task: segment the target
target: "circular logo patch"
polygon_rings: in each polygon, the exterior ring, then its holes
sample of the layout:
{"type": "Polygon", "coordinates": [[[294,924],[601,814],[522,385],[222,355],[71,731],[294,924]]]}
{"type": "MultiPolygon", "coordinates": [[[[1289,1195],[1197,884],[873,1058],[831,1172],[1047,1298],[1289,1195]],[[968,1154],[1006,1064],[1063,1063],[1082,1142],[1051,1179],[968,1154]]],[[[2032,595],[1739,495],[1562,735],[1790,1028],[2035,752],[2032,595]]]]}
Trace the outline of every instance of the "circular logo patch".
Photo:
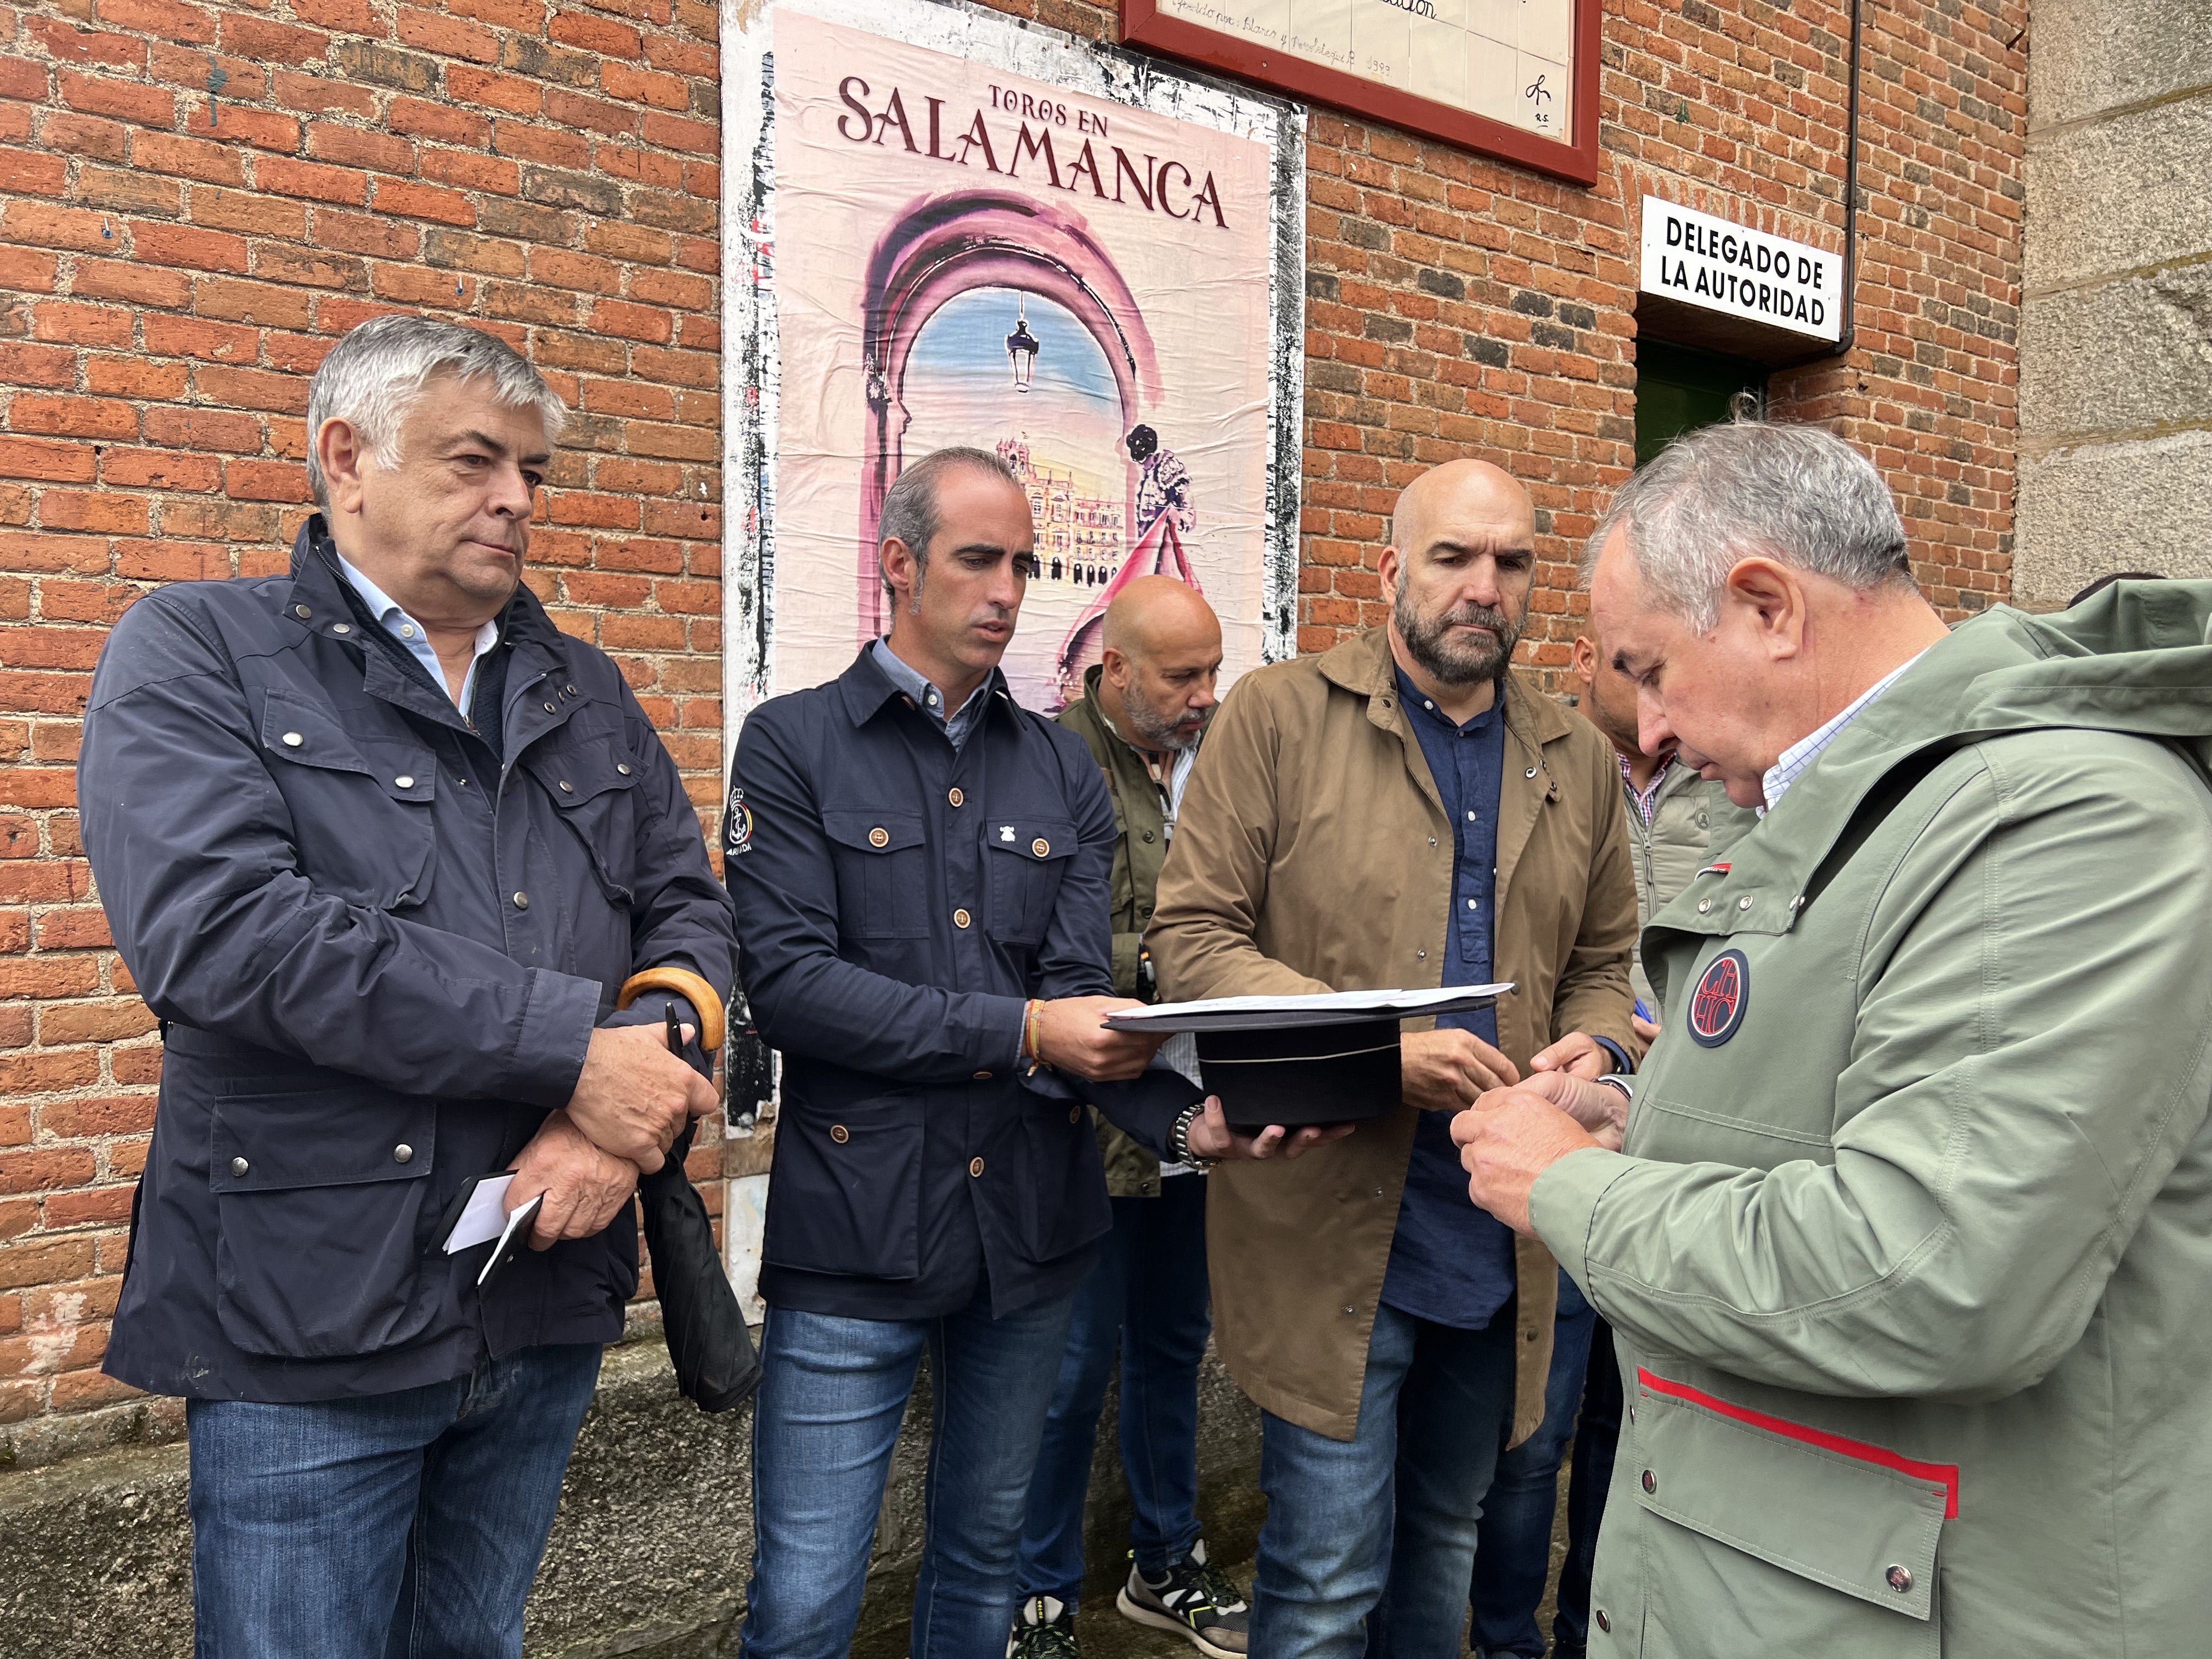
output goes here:
{"type": "Polygon", "coordinates": [[[734,856],[749,851],[754,826],[753,814],[744,801],[743,788],[736,787],[731,791],[723,825],[722,842],[726,856],[734,856]]]}
{"type": "Polygon", "coordinates": [[[1690,999],[1686,1022],[1692,1038],[1702,1047],[1717,1047],[1729,1041],[1741,1026],[1748,1004],[1748,963],[1741,950],[1729,949],[1711,961],[1698,977],[1690,999]]]}

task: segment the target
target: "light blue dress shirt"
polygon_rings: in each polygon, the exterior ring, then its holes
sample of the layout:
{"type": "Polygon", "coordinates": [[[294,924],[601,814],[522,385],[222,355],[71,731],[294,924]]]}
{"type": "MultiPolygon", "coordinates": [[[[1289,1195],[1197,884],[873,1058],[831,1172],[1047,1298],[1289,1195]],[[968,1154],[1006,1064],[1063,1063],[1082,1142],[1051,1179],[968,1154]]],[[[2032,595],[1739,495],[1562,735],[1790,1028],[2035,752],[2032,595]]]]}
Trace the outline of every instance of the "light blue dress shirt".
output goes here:
{"type": "MultiPolygon", "coordinates": [[[[386,631],[406,647],[427,670],[434,684],[442,690],[448,689],[445,670],[423,627],[356,567],[338,556],[342,573],[386,631]]],[[[473,655],[458,696],[453,698],[456,707],[465,712],[471,706],[477,666],[500,639],[496,620],[485,623],[476,635],[473,655]]]]}

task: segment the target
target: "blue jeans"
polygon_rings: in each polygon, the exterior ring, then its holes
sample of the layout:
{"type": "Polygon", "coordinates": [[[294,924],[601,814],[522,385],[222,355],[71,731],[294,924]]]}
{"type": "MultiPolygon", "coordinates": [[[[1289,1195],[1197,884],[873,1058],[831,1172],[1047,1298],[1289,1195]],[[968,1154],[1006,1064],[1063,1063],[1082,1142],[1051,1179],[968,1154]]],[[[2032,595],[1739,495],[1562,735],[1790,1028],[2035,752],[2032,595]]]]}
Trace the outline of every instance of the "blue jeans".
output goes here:
{"type": "Polygon", "coordinates": [[[993,1320],[986,1290],[963,1310],[936,1320],[867,1321],[771,1307],[767,1316],[753,1443],[756,1551],[739,1651],[744,1659],[836,1659],[848,1650],[856,1627],[872,1540],[903,1413],[926,1346],[933,1371],[933,1420],[924,1495],[925,1537],[908,1650],[912,1659],[1002,1659],[1016,1601],[1015,1560],[1029,1483],[1076,1295],[1072,1291],[993,1320]]]}
{"type": "Polygon", "coordinates": [[[1264,1413],[1261,1483],[1270,1505],[1259,1544],[1250,1650],[1271,1659],[1457,1659],[1481,1503],[1510,1423],[1515,1377],[1516,1316],[1510,1302],[1483,1329],[1471,1332],[1420,1320],[1387,1305],[1378,1308],[1369,1352],[1355,1438],[1339,1442],[1264,1413]]]}
{"type": "Polygon", "coordinates": [[[187,1404],[197,1659],[519,1659],[526,1602],[557,1505],[565,1468],[598,1375],[602,1349],[595,1344],[543,1346],[478,1363],[471,1376],[386,1395],[305,1404],[195,1400],[187,1404]]]}
{"type": "Polygon", "coordinates": [[[1487,1500],[1470,1589],[1472,1645],[1480,1655],[1536,1659],[1547,1650],[1536,1621],[1549,1570],[1559,1471],[1571,1439],[1576,1455],[1569,1496],[1569,1553],[1561,1577],[1554,1639],[1559,1651],[1579,1655],[1586,1644],[1589,1574],[1618,1435],[1621,1396],[1609,1332],[1569,1277],[1562,1272],[1545,1420],[1531,1438],[1501,1455],[1487,1500]]]}
{"type": "Polygon", "coordinates": [[[1019,1601],[1046,1595],[1078,1607],[1085,1570],[1083,1522],[1097,1429],[1118,1349],[1121,1359],[1120,1449],[1134,1510],[1131,1540],[1138,1567],[1155,1576],[1188,1556],[1201,1534],[1196,1513],[1197,1378],[1211,1330],[1205,1228],[1206,1181],[1200,1175],[1167,1176],[1157,1198],[1115,1198],[1115,1229],[1103,1242],[1098,1266],[1080,1287],[1030,1492],[1018,1571],[1019,1601]]]}

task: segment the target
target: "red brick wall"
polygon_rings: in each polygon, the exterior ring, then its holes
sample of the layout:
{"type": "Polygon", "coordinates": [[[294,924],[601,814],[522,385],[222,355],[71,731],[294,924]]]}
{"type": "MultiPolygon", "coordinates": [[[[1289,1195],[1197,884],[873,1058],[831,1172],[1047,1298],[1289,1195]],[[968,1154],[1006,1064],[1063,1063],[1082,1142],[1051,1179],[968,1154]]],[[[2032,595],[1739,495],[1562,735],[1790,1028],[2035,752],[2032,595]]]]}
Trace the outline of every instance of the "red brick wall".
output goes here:
{"type": "MultiPolygon", "coordinates": [[[[1,9],[0,311],[0,1419],[85,1413],[120,1395],[97,1375],[131,1181],[143,1156],[159,1051],[106,939],[76,841],[69,763],[101,627],[149,582],[269,568],[303,514],[303,378],[337,332],[382,305],[438,309],[506,331],[582,411],[549,494],[535,580],[565,624],[615,650],[709,803],[719,741],[715,14],[706,0],[462,0],[441,12],[374,0],[274,0],[218,7],[163,0],[63,0],[34,13],[1,9]]],[[[1535,493],[1546,565],[1526,657],[1555,668],[1571,635],[1571,562],[1607,492],[1632,466],[1636,343],[1633,211],[1645,190],[1832,249],[1841,246],[1848,11],[1843,0],[1606,0],[1602,179],[1588,191],[1323,111],[1311,126],[1303,649],[1379,616],[1376,541],[1396,489],[1426,465],[1471,451],[1503,459],[1535,493]]],[[[1830,421],[1875,453],[1905,504],[1923,584],[1954,615],[2004,597],[2009,587],[2026,1],[1867,0],[1857,349],[1775,380],[1778,412],[1830,421]]],[[[1111,36],[1110,9],[1080,0],[997,0],[1002,8],[1096,39],[1111,36]]],[[[107,1433],[129,1419],[112,1413],[19,1425],[30,1453],[80,1425],[107,1433]]]]}
{"type": "Polygon", "coordinates": [[[152,583],[281,569],[307,507],[303,419],[308,374],[338,334],[381,309],[432,310],[500,331],[544,369],[577,415],[544,497],[531,580],[563,627],[612,651],[708,805],[718,797],[720,757],[719,88],[712,0],[456,0],[442,8],[356,0],[196,5],[182,0],[57,0],[0,13],[0,1423],[109,1405],[127,1393],[96,1372],[117,1289],[132,1182],[144,1160],[160,1055],[152,1021],[108,945],[70,806],[78,723],[106,624],[152,583]]]}

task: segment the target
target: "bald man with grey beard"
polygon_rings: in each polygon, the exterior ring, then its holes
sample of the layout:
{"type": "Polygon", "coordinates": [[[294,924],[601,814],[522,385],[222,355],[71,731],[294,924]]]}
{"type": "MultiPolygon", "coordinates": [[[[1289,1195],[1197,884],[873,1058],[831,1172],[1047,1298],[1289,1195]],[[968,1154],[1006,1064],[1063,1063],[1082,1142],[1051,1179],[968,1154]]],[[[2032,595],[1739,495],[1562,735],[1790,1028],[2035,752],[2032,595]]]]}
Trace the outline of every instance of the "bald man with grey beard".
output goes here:
{"type": "MultiPolygon", "coordinates": [[[[1247,1650],[1243,1597],[1207,1558],[1196,1510],[1197,1375],[1212,1328],[1205,1251],[1205,1177],[1188,1166],[1167,1165],[1103,1121],[1098,1126],[1115,1224],[1079,1299],[1031,1487],[1018,1572],[1022,1592],[1010,1651],[1019,1659],[1065,1659],[1074,1652],[1074,1621],[1085,1572],[1082,1524],[1097,1423],[1118,1348],[1121,1370],[1121,1444],[1133,1503],[1132,1570],[1115,1601],[1126,1618],[1178,1634],[1215,1659],[1237,1659],[1247,1650]]],[[[1114,802],[1119,837],[1112,878],[1113,968],[1116,994],[1154,1000],[1154,983],[1142,944],[1183,792],[1213,708],[1224,647],[1218,619],[1197,590],[1165,575],[1134,580],[1115,598],[1103,619],[1103,660],[1085,673],[1084,696],[1059,716],[1097,759],[1114,802]]]]}

